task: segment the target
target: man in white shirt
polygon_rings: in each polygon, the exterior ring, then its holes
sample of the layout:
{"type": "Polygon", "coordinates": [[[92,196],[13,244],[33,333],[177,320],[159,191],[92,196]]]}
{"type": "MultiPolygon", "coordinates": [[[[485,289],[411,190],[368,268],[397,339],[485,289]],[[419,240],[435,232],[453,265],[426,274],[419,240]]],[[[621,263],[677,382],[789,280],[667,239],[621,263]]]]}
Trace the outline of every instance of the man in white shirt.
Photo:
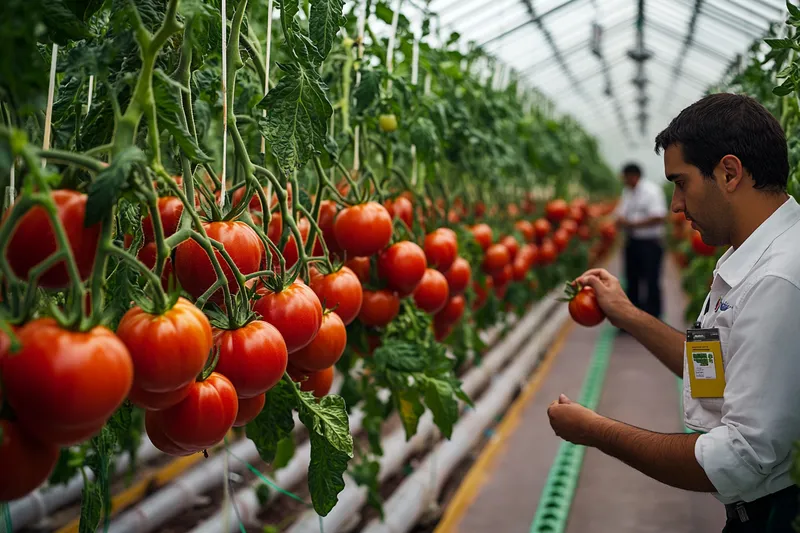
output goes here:
{"type": "Polygon", "coordinates": [[[597,414],[562,396],[547,409],[556,434],[572,442],[595,447],[659,481],[687,490],[713,493],[726,507],[728,520],[723,533],[781,533],[794,531],[791,524],[797,515],[800,491],[791,478],[793,444],[800,436],[800,205],[786,193],[789,169],[786,140],[779,122],[757,101],[741,95],[715,94],[704,98],[683,111],[656,139],[657,151],[664,150],[666,178],[675,183],[671,210],[684,213],[708,245],[731,246],[718,262],[708,299],[694,329],[717,333],[723,357],[716,376],[705,375],[694,351],[691,361],[686,358],[687,333],[674,329],[630,304],[617,279],[602,269],[589,270],[578,280],[595,288],[599,302],[612,324],[627,330],[684,382],[684,416],[686,425],[698,432],[689,434],[663,434],[640,429],[597,414]],[[719,392],[707,394],[705,379],[721,380],[719,392]]]}
{"type": "Polygon", "coordinates": [[[626,244],[624,254],[624,273],[627,283],[627,294],[633,305],[654,316],[659,317],[662,311],[661,282],[660,284],[663,250],[664,222],[667,215],[667,207],[663,191],[659,185],[651,181],[642,179],[642,172],[638,165],[631,163],[624,167],[622,173],[625,186],[620,203],[616,211],[617,223],[626,233],[626,244]]]}

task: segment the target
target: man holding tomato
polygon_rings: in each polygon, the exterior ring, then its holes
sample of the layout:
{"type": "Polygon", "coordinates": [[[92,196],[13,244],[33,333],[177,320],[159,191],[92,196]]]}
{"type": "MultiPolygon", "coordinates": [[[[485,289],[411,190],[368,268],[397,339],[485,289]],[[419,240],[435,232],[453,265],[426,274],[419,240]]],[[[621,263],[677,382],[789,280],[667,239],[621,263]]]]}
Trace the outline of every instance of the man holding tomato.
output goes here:
{"type": "Polygon", "coordinates": [[[708,298],[696,325],[685,333],[671,327],[631,304],[616,278],[603,269],[591,269],[577,280],[594,289],[600,306],[612,324],[629,332],[684,382],[684,423],[695,433],[666,434],[649,431],[598,415],[561,395],[547,410],[555,434],[577,444],[595,447],[659,481],[686,490],[713,493],[726,506],[727,522],[723,533],[773,533],[794,531],[791,524],[797,515],[800,491],[791,478],[793,443],[800,438],[800,326],[800,206],[786,191],[789,169],[786,139],[778,121],[757,101],[741,95],[714,94],[686,108],[656,139],[657,152],[663,150],[667,179],[675,183],[671,211],[684,214],[708,245],[731,246],[718,262],[708,298]],[[693,350],[695,332],[706,332],[722,357],[713,374],[697,355],[693,350]],[[709,392],[708,383],[720,384],[718,392],[709,392]]]}
{"type": "Polygon", "coordinates": [[[668,215],[663,190],[653,182],[642,179],[641,167],[632,163],[624,167],[622,173],[625,186],[620,203],[616,211],[617,225],[626,232],[626,238],[624,271],[627,282],[627,294],[633,304],[646,312],[655,316],[660,316],[662,309],[661,287],[660,282],[663,253],[664,221],[668,215]]]}

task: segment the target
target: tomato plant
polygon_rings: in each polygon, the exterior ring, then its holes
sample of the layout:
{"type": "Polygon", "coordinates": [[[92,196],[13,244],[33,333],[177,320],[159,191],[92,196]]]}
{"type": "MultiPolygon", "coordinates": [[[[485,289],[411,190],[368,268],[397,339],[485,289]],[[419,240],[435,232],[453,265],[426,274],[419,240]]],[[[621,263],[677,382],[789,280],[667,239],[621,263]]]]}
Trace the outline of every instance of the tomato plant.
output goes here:
{"type": "Polygon", "coordinates": [[[414,302],[420,309],[429,313],[434,314],[441,310],[447,303],[449,296],[449,292],[447,280],[441,272],[428,268],[425,272],[423,277],[413,293],[414,302]]]}
{"type": "Polygon", "coordinates": [[[291,359],[292,366],[302,371],[320,371],[333,366],[343,354],[347,341],[347,335],[344,323],[336,312],[331,311],[324,315],[318,334],[310,344],[292,354],[291,359]]]}
{"type": "Polygon", "coordinates": [[[481,223],[469,228],[473,236],[485,252],[490,247],[493,241],[493,233],[491,228],[486,223],[481,223]]]}
{"type": "Polygon", "coordinates": [[[424,252],[427,259],[428,266],[442,272],[446,272],[451,266],[457,257],[458,251],[458,244],[456,235],[450,228],[439,228],[425,236],[424,247],[424,252]]]}
{"type": "Polygon", "coordinates": [[[398,292],[401,297],[412,293],[422,279],[428,266],[425,252],[415,243],[407,241],[400,241],[381,253],[378,260],[378,274],[385,280],[388,287],[398,292]]]}
{"type": "MultiPolygon", "coordinates": [[[[361,280],[350,268],[344,266],[340,270],[324,275],[311,276],[310,286],[317,296],[325,309],[334,309],[345,325],[350,324],[357,317],[362,305],[363,295],[361,280]]],[[[369,265],[367,261],[366,280],[369,276],[369,265]]]]}
{"type": "Polygon", "coordinates": [[[447,281],[450,295],[455,296],[463,293],[469,285],[472,278],[472,270],[468,261],[462,257],[458,257],[451,266],[445,273],[445,277],[447,281]]]}
{"type": "Polygon", "coordinates": [[[4,473],[0,482],[0,501],[11,501],[22,497],[35,489],[46,480],[54,468],[59,457],[59,449],[57,445],[43,443],[27,435],[23,429],[16,423],[6,420],[0,420],[0,470],[4,473]]]}
{"type": "Polygon", "coordinates": [[[391,291],[383,289],[375,291],[365,290],[363,294],[363,301],[361,309],[359,313],[359,319],[365,326],[382,327],[387,325],[399,314],[400,300],[397,294],[391,291]]]}
{"type": "Polygon", "coordinates": [[[254,305],[254,311],[260,315],[263,319],[273,325],[284,339],[289,355],[309,344],[317,334],[322,322],[322,307],[319,299],[312,289],[305,284],[298,280],[278,292],[260,289],[261,296],[254,305]]]}
{"type": "Polygon", "coordinates": [[[215,371],[226,377],[233,385],[239,398],[250,398],[261,395],[277,384],[284,374],[288,360],[287,346],[278,330],[273,325],[262,320],[253,320],[240,328],[229,330],[214,330],[214,346],[218,352],[218,360],[215,371]]]}
{"type": "Polygon", "coordinates": [[[369,256],[379,252],[389,244],[392,234],[392,219],[385,207],[375,201],[344,208],[336,217],[334,224],[334,234],[339,245],[349,256],[369,256]]]}
{"type": "Polygon", "coordinates": [[[511,256],[507,247],[501,244],[492,244],[486,251],[483,265],[486,272],[490,274],[493,274],[503,270],[509,263],[511,259],[511,256]]]}

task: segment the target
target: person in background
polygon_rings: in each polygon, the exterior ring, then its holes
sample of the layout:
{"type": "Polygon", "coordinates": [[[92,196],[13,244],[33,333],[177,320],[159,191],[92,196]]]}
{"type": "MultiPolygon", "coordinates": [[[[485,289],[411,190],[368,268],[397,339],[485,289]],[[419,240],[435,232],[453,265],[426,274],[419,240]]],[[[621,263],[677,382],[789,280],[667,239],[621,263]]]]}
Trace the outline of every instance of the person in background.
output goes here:
{"type": "Polygon", "coordinates": [[[663,191],[656,183],[642,179],[642,171],[638,165],[631,163],[623,167],[622,174],[625,186],[620,203],[616,211],[617,224],[626,234],[626,244],[624,254],[624,273],[627,284],[627,294],[631,302],[637,307],[654,316],[659,317],[662,311],[661,279],[661,268],[663,256],[664,223],[667,216],[667,205],[663,191]]]}

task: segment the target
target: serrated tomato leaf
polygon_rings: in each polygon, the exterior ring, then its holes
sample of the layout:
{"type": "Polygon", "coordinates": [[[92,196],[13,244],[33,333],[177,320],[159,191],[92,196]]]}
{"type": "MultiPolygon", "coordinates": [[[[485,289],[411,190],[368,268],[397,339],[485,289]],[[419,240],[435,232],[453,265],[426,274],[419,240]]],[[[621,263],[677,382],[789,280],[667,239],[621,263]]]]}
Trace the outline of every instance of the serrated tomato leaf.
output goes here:
{"type": "Polygon", "coordinates": [[[182,116],[183,110],[181,99],[181,91],[189,91],[159,69],[155,71],[153,87],[159,125],[166,128],[189,159],[196,163],[208,163],[214,159],[205,153],[190,133],[182,116]]]}
{"type": "Polygon", "coordinates": [[[309,32],[311,39],[314,43],[320,60],[324,60],[330,52],[333,46],[335,38],[341,27],[347,21],[343,15],[343,0],[311,0],[311,9],[309,21],[309,32]]]}
{"type": "Polygon", "coordinates": [[[103,494],[100,486],[97,482],[87,480],[82,490],[79,529],[79,533],[95,533],[99,525],[102,514],[103,506],[103,494]]]}
{"type": "Polygon", "coordinates": [[[376,349],[373,355],[376,366],[381,369],[388,368],[394,370],[408,372],[421,372],[427,367],[427,358],[420,346],[411,343],[394,341],[381,346],[376,349]]]}
{"type": "Polygon", "coordinates": [[[459,415],[457,403],[452,385],[448,381],[427,377],[420,378],[424,386],[424,391],[425,403],[433,414],[435,423],[445,437],[449,439],[452,434],[453,426],[457,420],[459,415]]]}
{"type": "Polygon", "coordinates": [[[420,400],[419,392],[415,390],[394,390],[393,395],[397,410],[403,425],[406,435],[407,441],[416,434],[420,417],[421,417],[425,410],[420,400]]]}
{"type": "Polygon", "coordinates": [[[293,410],[297,405],[296,393],[292,389],[293,385],[285,380],[281,381],[266,393],[265,407],[253,421],[246,425],[246,434],[255,444],[260,456],[265,462],[270,463],[275,459],[280,441],[290,435],[294,427],[293,410]]]}
{"type": "Polygon", "coordinates": [[[380,86],[384,71],[371,69],[362,70],[360,83],[353,93],[353,97],[355,101],[354,110],[355,115],[361,115],[366,112],[379,97],[380,93],[380,86]]]}
{"type": "Polygon", "coordinates": [[[110,214],[113,207],[128,185],[128,181],[137,166],[146,164],[146,156],[138,147],[130,146],[124,149],[115,157],[110,165],[102,170],[88,188],[88,198],[84,225],[88,227],[97,223],[110,214]]]}

